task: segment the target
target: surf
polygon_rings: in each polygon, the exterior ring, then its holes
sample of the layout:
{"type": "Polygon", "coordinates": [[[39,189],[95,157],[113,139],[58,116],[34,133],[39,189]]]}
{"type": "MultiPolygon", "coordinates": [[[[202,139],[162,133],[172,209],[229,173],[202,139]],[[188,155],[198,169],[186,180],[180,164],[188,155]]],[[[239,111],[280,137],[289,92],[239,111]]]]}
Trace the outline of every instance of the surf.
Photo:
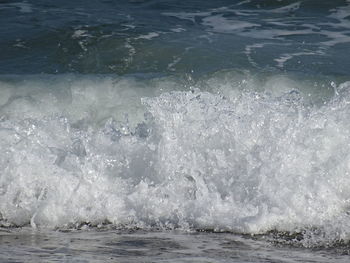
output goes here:
{"type": "Polygon", "coordinates": [[[171,229],[229,232],[253,235],[266,235],[270,232],[300,234],[304,238],[295,240],[309,246],[349,241],[349,155],[349,82],[331,81],[327,78],[312,79],[283,74],[255,74],[251,72],[230,70],[191,79],[186,75],[155,77],[96,75],[54,75],[2,76],[0,87],[2,95],[0,106],[1,169],[0,198],[1,227],[26,226],[54,229],[79,228],[83,225],[100,226],[107,224],[122,228],[171,229]]]}

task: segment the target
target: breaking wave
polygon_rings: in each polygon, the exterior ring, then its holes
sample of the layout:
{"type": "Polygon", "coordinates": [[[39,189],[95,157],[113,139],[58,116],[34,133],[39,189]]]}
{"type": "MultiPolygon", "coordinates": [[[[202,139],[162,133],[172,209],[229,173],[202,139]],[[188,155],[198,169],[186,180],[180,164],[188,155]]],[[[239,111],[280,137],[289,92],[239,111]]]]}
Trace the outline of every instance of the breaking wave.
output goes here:
{"type": "Polygon", "coordinates": [[[130,227],[225,231],[248,234],[263,234],[272,231],[283,233],[302,233],[301,243],[306,246],[322,245],[348,241],[350,237],[350,124],[348,120],[350,113],[350,82],[336,83],[325,80],[300,79],[282,75],[256,76],[250,72],[222,72],[195,80],[187,76],[153,78],[67,75],[2,76],[0,83],[1,94],[0,103],[0,223],[3,227],[28,225],[52,228],[76,227],[82,224],[98,226],[107,223],[117,226],[130,227]]]}

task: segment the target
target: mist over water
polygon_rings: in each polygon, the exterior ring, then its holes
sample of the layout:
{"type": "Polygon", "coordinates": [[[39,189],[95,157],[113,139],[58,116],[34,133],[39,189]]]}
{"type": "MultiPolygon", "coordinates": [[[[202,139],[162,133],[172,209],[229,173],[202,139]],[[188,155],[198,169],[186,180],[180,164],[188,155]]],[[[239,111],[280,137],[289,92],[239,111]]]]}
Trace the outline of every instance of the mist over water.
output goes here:
{"type": "Polygon", "coordinates": [[[35,229],[75,229],[111,226],[122,229],[209,231],[268,237],[275,241],[306,247],[331,247],[348,244],[350,237],[350,126],[348,119],[350,113],[349,50],[350,44],[349,1],[320,2],[316,1],[214,1],[204,3],[196,1],[122,1],[117,3],[107,1],[46,3],[42,1],[0,2],[0,46],[4,51],[0,59],[0,226],[4,228],[29,226],[35,229]]]}

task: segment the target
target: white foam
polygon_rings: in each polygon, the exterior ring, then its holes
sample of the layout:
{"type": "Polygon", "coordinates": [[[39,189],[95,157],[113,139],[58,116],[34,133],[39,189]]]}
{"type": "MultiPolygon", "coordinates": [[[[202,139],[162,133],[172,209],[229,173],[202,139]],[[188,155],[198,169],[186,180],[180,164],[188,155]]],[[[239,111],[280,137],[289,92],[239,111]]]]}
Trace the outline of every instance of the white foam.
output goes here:
{"type": "Polygon", "coordinates": [[[272,10],[268,10],[271,12],[278,13],[282,13],[293,12],[299,9],[301,4],[300,0],[299,2],[297,2],[290,4],[289,5],[278,8],[272,10]]]}
{"type": "Polygon", "coordinates": [[[179,27],[175,28],[173,28],[169,30],[176,33],[180,33],[186,31],[186,29],[179,27]]]}
{"type": "Polygon", "coordinates": [[[26,42],[20,39],[16,39],[16,43],[12,46],[19,48],[27,49],[29,48],[26,44],[26,42]]]}
{"type": "Polygon", "coordinates": [[[240,31],[247,28],[251,28],[260,25],[244,21],[228,19],[228,18],[223,17],[223,15],[213,15],[215,16],[211,16],[203,18],[203,22],[202,24],[206,26],[210,26],[215,32],[222,32],[224,33],[231,32],[239,30],[240,31]]]}
{"type": "Polygon", "coordinates": [[[277,58],[273,60],[277,62],[277,67],[283,68],[286,62],[289,60],[299,56],[310,56],[321,55],[325,55],[323,54],[325,53],[320,50],[316,51],[301,52],[289,53],[283,54],[278,58],[277,58]]]}
{"type": "Polygon", "coordinates": [[[88,31],[86,30],[78,29],[76,30],[75,30],[72,36],[73,39],[75,39],[88,36],[91,36],[87,34],[88,31]]]}
{"type": "Polygon", "coordinates": [[[211,12],[192,12],[194,13],[186,12],[165,12],[161,15],[175,17],[184,20],[189,20],[195,23],[195,17],[203,17],[211,15],[211,12]]]}
{"type": "Polygon", "coordinates": [[[156,32],[150,32],[150,33],[142,35],[139,36],[134,39],[142,39],[151,40],[151,39],[159,36],[160,34],[156,32]]]}
{"type": "Polygon", "coordinates": [[[27,77],[25,81],[12,77],[3,78],[0,87],[2,96],[0,102],[0,171],[0,209],[2,225],[19,225],[30,224],[34,227],[62,227],[86,222],[100,224],[106,221],[119,225],[146,227],[179,227],[185,229],[212,229],[254,234],[275,230],[304,233],[305,246],[349,239],[350,171],[349,117],[350,83],[338,85],[321,81],[318,87],[313,80],[300,81],[283,75],[255,77],[248,72],[222,72],[191,85],[192,91],[173,91],[186,89],[183,79],[169,78],[143,80],[107,76],[88,77],[68,75],[27,77]],[[332,98],[333,85],[339,94],[332,98]],[[327,102],[323,104],[318,103],[320,97],[327,102]]]}
{"type": "Polygon", "coordinates": [[[236,6],[242,5],[248,3],[252,2],[250,1],[252,0],[245,0],[243,1],[242,1],[236,4],[236,6]]]}
{"type": "Polygon", "coordinates": [[[323,30],[322,33],[324,35],[329,38],[330,38],[330,40],[321,42],[321,44],[327,47],[331,47],[337,44],[345,43],[349,43],[350,41],[350,36],[348,35],[350,32],[343,32],[327,31],[323,30]]]}
{"type": "Polygon", "coordinates": [[[73,33],[71,37],[74,39],[78,40],[78,43],[82,50],[86,52],[88,49],[88,42],[91,37],[92,39],[92,35],[88,33],[88,30],[86,30],[78,28],[73,33]]]}
{"type": "Polygon", "coordinates": [[[255,51],[255,49],[259,48],[262,48],[267,44],[269,43],[260,43],[258,44],[248,45],[245,47],[245,51],[244,52],[247,57],[248,60],[250,64],[256,67],[258,67],[258,65],[254,60],[252,57],[252,53],[256,52],[255,51]]]}
{"type": "Polygon", "coordinates": [[[168,64],[167,68],[171,71],[175,71],[174,65],[175,66],[181,61],[181,57],[174,57],[172,62],[168,64]]]}
{"type": "Polygon", "coordinates": [[[272,29],[264,30],[266,29],[262,29],[260,30],[252,30],[241,32],[240,31],[239,35],[246,36],[257,39],[270,39],[268,40],[277,39],[284,39],[289,36],[304,35],[308,35],[313,33],[311,29],[293,30],[276,29],[272,29]]]}

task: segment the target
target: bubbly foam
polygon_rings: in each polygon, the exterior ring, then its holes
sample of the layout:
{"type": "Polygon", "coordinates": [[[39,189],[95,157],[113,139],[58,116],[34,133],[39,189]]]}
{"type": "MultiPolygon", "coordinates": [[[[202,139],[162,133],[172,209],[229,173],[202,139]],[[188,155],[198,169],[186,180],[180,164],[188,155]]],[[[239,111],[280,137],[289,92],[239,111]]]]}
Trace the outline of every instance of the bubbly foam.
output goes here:
{"type": "Polygon", "coordinates": [[[302,233],[305,246],[323,245],[341,240],[348,241],[350,236],[349,213],[350,187],[349,100],[349,81],[339,85],[322,80],[318,83],[284,76],[255,76],[247,72],[222,72],[190,83],[180,78],[168,77],[153,79],[108,77],[96,76],[87,77],[70,75],[54,76],[3,77],[0,86],[2,96],[0,100],[0,171],[0,210],[2,226],[30,224],[34,227],[70,227],[85,223],[95,225],[110,223],[117,225],[145,227],[195,229],[261,234],[274,230],[282,232],[302,233]]]}

